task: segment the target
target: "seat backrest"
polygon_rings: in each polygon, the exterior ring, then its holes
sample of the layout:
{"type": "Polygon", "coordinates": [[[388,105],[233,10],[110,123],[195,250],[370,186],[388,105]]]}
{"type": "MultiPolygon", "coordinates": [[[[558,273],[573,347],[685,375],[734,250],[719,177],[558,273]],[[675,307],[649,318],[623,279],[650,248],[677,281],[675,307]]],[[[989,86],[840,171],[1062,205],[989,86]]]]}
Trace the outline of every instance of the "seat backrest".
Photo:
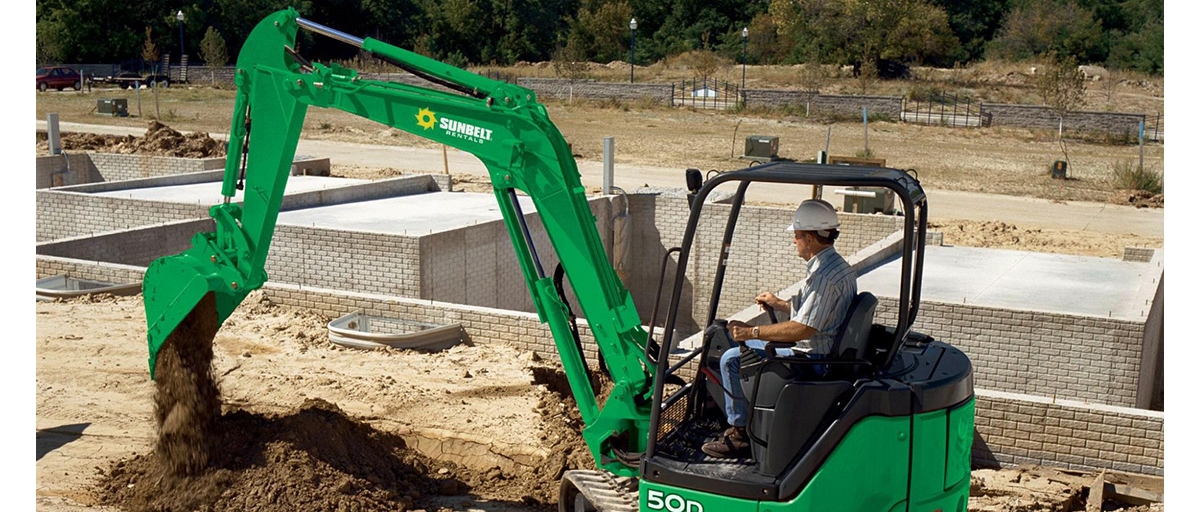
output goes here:
{"type": "Polygon", "coordinates": [[[834,359],[865,359],[865,355],[873,321],[874,312],[878,303],[877,298],[869,292],[860,292],[852,301],[845,320],[839,330],[830,357],[834,359]]]}

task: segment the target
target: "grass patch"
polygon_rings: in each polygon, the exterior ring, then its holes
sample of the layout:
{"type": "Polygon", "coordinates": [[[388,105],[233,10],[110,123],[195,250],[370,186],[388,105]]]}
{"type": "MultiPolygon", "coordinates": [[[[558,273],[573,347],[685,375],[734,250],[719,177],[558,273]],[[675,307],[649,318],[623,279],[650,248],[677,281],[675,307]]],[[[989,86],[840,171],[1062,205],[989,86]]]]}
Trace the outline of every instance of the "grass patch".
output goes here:
{"type": "Polygon", "coordinates": [[[1126,190],[1143,191],[1155,194],[1163,193],[1163,178],[1161,173],[1153,169],[1137,165],[1129,160],[1123,160],[1113,164],[1111,169],[1111,182],[1115,190],[1126,190]]]}

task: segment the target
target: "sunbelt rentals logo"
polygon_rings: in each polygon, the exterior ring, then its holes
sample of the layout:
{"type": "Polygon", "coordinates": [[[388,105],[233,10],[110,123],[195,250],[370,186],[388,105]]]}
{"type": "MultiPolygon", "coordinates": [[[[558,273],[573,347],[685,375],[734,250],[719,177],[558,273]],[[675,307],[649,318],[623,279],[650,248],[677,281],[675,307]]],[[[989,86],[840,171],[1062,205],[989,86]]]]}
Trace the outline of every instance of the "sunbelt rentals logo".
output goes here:
{"type": "Polygon", "coordinates": [[[436,128],[443,131],[449,136],[480,143],[491,141],[493,130],[485,128],[444,116],[440,117],[435,113],[427,108],[421,108],[416,115],[417,124],[424,130],[428,130],[436,128]]]}

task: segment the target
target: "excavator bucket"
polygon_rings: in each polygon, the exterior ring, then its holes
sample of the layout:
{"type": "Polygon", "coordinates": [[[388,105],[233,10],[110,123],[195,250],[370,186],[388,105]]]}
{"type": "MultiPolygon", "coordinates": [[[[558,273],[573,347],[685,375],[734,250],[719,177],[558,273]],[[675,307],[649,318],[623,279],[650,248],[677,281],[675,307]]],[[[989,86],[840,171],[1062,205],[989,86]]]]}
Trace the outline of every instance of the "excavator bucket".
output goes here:
{"type": "Polygon", "coordinates": [[[240,274],[233,266],[218,256],[210,233],[199,233],[193,239],[193,247],[180,254],[156,259],[147,269],[143,281],[143,299],[146,313],[150,376],[154,379],[159,351],[173,336],[191,333],[212,333],[205,342],[210,344],[218,328],[253,288],[249,283],[239,286],[240,274]],[[205,296],[213,294],[213,314],[197,319],[194,312],[205,296]],[[192,328],[186,333],[175,333],[185,320],[193,325],[197,322],[211,323],[210,328],[192,328]]]}

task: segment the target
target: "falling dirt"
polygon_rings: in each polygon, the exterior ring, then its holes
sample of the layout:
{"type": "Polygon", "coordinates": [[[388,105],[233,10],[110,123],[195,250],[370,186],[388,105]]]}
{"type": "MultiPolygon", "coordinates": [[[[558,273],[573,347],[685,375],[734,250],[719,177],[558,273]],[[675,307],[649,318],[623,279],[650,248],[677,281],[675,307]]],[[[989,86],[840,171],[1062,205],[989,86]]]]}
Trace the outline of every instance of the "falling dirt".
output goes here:
{"type": "Polygon", "coordinates": [[[214,294],[209,292],[168,336],[161,346],[156,358],[154,412],[158,434],[156,452],[170,477],[200,474],[208,468],[209,453],[223,449],[222,445],[210,445],[213,424],[221,411],[219,391],[212,375],[213,341],[219,325],[214,294]]]}
{"type": "MultiPolygon", "coordinates": [[[[226,148],[225,143],[214,139],[204,132],[193,132],[185,135],[157,121],[150,121],[145,135],[141,137],[66,132],[60,134],[62,149],[68,153],[86,151],[106,153],[135,154],[189,158],[209,158],[225,156],[226,148]]],[[[48,150],[48,137],[45,131],[37,131],[37,154],[46,154],[48,150]]]]}

